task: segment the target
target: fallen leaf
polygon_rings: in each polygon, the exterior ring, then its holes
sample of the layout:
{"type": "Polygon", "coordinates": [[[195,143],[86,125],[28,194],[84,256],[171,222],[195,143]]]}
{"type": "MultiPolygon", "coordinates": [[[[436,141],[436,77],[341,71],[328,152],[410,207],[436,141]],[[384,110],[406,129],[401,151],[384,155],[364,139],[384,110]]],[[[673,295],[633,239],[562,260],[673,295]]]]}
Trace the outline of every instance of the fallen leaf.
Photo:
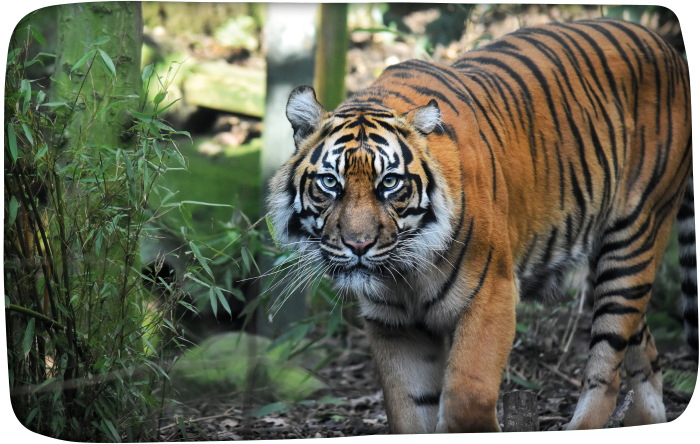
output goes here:
{"type": "Polygon", "coordinates": [[[279,418],[267,417],[262,418],[263,422],[272,423],[274,427],[280,426],[287,426],[288,424],[285,419],[279,418]]]}
{"type": "Polygon", "coordinates": [[[229,419],[224,419],[221,423],[222,426],[232,428],[238,426],[239,422],[238,420],[227,418],[229,419]]]}

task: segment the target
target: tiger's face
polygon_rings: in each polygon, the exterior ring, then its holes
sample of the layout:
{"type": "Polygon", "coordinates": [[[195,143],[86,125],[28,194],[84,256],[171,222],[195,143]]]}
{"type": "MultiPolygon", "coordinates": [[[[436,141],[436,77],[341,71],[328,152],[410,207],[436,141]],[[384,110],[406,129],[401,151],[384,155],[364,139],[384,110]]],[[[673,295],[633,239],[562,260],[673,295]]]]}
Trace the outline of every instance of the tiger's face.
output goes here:
{"type": "Polygon", "coordinates": [[[374,106],[370,109],[345,107],[332,114],[326,112],[316,100],[313,89],[299,86],[290,97],[286,112],[295,133],[296,152],[272,179],[268,202],[276,240],[304,254],[311,269],[310,276],[329,273],[339,290],[351,290],[365,294],[380,292],[385,279],[400,279],[396,275],[417,267],[425,267],[434,256],[447,248],[451,225],[452,207],[440,169],[427,151],[427,135],[436,129],[440,122],[440,112],[435,101],[402,115],[392,110],[374,106]]]}

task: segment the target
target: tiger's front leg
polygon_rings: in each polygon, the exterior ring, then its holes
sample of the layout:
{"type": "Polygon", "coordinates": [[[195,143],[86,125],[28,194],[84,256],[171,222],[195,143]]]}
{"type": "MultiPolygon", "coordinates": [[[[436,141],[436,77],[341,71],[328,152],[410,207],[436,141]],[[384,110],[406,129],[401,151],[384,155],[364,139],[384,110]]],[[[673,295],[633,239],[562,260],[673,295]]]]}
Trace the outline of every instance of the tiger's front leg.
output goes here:
{"type": "Polygon", "coordinates": [[[506,278],[491,278],[487,276],[483,286],[472,299],[470,305],[462,314],[455,332],[445,375],[439,413],[439,421],[436,428],[437,433],[492,432],[501,431],[495,414],[500,385],[515,335],[516,317],[515,309],[518,299],[517,288],[514,282],[506,278]]]}
{"type": "Polygon", "coordinates": [[[431,333],[421,326],[403,327],[392,327],[381,322],[365,319],[365,329],[370,340],[373,357],[383,389],[386,410],[391,434],[413,434],[434,432],[438,417],[438,413],[446,356],[445,338],[431,333]]]}

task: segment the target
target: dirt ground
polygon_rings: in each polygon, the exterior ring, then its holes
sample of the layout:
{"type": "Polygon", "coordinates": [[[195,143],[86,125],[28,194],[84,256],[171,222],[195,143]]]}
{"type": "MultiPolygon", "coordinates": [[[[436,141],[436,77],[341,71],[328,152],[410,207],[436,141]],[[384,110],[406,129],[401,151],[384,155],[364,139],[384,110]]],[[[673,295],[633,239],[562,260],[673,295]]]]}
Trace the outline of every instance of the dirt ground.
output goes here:
{"type": "MultiPolygon", "coordinates": [[[[332,437],[387,434],[388,428],[382,393],[373,363],[369,355],[369,343],[360,329],[350,333],[351,348],[331,362],[319,372],[319,378],[330,387],[309,397],[319,401],[298,403],[285,412],[276,412],[256,419],[243,414],[239,395],[235,394],[195,401],[186,406],[184,418],[189,441],[282,439],[332,437]]],[[[531,323],[527,331],[518,332],[503,380],[497,409],[499,421],[502,427],[503,416],[502,393],[517,390],[530,390],[537,394],[540,431],[562,430],[571,419],[580,392],[580,376],[584,368],[590,335],[591,308],[584,306],[580,314],[578,306],[558,310],[551,316],[551,307],[544,308],[539,322],[531,323]],[[575,333],[567,349],[566,345],[572,329],[575,333]]],[[[688,346],[683,345],[673,350],[661,350],[662,370],[696,370],[697,364],[690,358],[688,346]]],[[[689,394],[665,386],[663,395],[669,422],[682,415],[690,399],[689,394]]],[[[161,420],[160,440],[170,442],[183,441],[182,431],[173,416],[161,420]]],[[[623,379],[618,400],[619,405],[627,391],[626,383],[623,379]]]]}
{"type": "MultiPolygon", "coordinates": [[[[243,402],[239,393],[194,401],[184,407],[185,428],[190,441],[283,439],[387,434],[388,428],[381,389],[369,351],[369,343],[360,329],[350,333],[351,348],[325,366],[318,375],[329,388],[310,397],[313,401],[295,404],[287,411],[273,413],[257,418],[248,417],[242,409],[243,402]]],[[[579,396],[581,375],[586,361],[590,336],[591,308],[574,303],[559,309],[549,307],[534,313],[519,312],[519,317],[530,318],[529,327],[519,329],[503,379],[497,411],[501,422],[503,414],[502,393],[515,390],[530,390],[537,394],[540,431],[562,430],[571,419],[579,396]]],[[[346,91],[351,94],[369,85],[386,66],[412,58],[428,58],[417,49],[416,41],[367,33],[351,33],[346,91]]],[[[533,6],[518,17],[500,16],[496,14],[469,28],[462,39],[447,46],[437,46],[431,60],[448,64],[462,51],[472,48],[484,34],[495,38],[523,26],[567,18],[567,12],[553,8],[542,10],[533,6]]],[[[666,349],[660,349],[662,370],[696,371],[697,363],[691,359],[688,346],[676,344],[666,349]]],[[[664,396],[668,422],[682,415],[690,399],[690,394],[665,386],[664,396]]],[[[160,440],[170,442],[183,441],[183,431],[174,416],[166,416],[160,423],[160,440]]],[[[435,13],[429,11],[414,14],[406,23],[418,34],[435,13]]],[[[618,404],[623,398],[628,389],[623,378],[618,404]]],[[[585,17],[597,17],[596,10],[585,10],[585,17]]],[[[263,405],[254,405],[248,408],[259,408],[263,405]]]]}

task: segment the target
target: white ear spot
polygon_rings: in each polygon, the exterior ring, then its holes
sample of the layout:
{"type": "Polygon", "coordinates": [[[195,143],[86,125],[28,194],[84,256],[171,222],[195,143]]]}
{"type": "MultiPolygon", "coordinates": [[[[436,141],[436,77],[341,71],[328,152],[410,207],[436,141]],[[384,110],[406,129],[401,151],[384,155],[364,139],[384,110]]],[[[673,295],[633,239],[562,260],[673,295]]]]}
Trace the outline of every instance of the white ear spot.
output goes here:
{"type": "Polygon", "coordinates": [[[308,86],[299,86],[292,91],[289,98],[286,109],[286,115],[293,128],[294,134],[294,138],[297,148],[302,140],[313,132],[317,127],[325,112],[323,108],[316,98],[314,89],[308,86]]]}
{"type": "Polygon", "coordinates": [[[432,133],[437,127],[441,128],[442,118],[439,107],[435,99],[431,99],[431,101],[426,105],[410,111],[407,115],[409,121],[417,130],[426,135],[432,133]]]}

